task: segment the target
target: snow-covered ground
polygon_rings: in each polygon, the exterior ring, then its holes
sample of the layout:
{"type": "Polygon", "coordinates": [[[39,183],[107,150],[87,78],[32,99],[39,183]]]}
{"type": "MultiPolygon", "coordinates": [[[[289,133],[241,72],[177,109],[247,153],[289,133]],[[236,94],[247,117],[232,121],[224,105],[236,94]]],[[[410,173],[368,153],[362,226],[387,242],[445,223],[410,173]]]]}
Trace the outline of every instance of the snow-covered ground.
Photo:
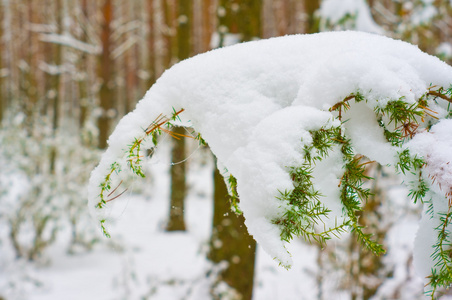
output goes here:
{"type": "MultiPolygon", "coordinates": [[[[169,158],[166,151],[161,149],[152,162],[152,185],[141,195],[131,194],[118,200],[111,214],[116,221],[109,229],[112,237],[109,241],[98,232],[98,237],[104,241],[92,251],[68,255],[70,232],[64,230],[60,232],[58,241],[45,252],[45,259],[39,264],[19,260],[15,260],[11,245],[7,242],[8,229],[4,223],[1,227],[0,262],[0,295],[9,300],[28,299],[32,300],[89,299],[210,299],[209,288],[218,270],[206,258],[211,230],[212,212],[212,159],[203,150],[193,147],[194,154],[189,158],[190,167],[189,180],[190,188],[185,211],[188,232],[164,232],[164,227],[169,207],[169,179],[166,175],[169,169],[169,158]]],[[[297,265],[288,271],[278,266],[276,262],[259,248],[257,254],[255,299],[313,299],[315,293],[316,252],[315,248],[299,242],[290,245],[290,250],[294,254],[297,265]]],[[[167,147],[163,142],[161,147],[167,147]]]]}
{"type": "MultiPolygon", "coordinates": [[[[6,242],[0,245],[0,294],[8,300],[28,299],[33,300],[64,300],[94,299],[98,300],[143,299],[177,300],[182,299],[210,300],[209,289],[219,269],[206,260],[212,220],[212,159],[206,151],[192,144],[189,156],[189,194],[186,205],[187,232],[164,232],[164,227],[169,207],[169,177],[165,175],[169,169],[168,145],[162,143],[152,162],[150,187],[141,194],[131,194],[117,200],[111,215],[115,221],[109,228],[112,238],[108,240],[98,233],[103,242],[96,246],[93,251],[67,254],[70,232],[61,232],[58,242],[45,252],[46,263],[38,264],[15,260],[10,245],[6,242]]],[[[271,257],[258,247],[257,252],[254,300],[294,299],[318,299],[317,277],[318,271],[317,248],[301,241],[296,241],[287,246],[293,256],[294,266],[288,271],[278,265],[271,257]]],[[[391,247],[387,259],[395,265],[393,278],[385,283],[386,287],[380,290],[378,299],[388,299],[387,292],[399,289],[401,293],[400,299],[413,299],[413,294],[420,296],[422,281],[414,280],[409,286],[412,291],[406,291],[407,285],[403,284],[407,277],[404,262],[408,259],[413,243],[417,220],[401,217],[398,225],[391,230],[389,236],[391,247]]],[[[323,279],[323,299],[331,299],[330,291],[334,291],[334,299],[350,299],[349,292],[339,292],[340,278],[332,274],[323,279]]],[[[390,193],[390,197],[404,197],[404,189],[399,188],[390,193]]],[[[7,229],[3,223],[0,232],[2,241],[7,241],[7,229]]],[[[399,206],[388,209],[401,209],[399,206]]]]}

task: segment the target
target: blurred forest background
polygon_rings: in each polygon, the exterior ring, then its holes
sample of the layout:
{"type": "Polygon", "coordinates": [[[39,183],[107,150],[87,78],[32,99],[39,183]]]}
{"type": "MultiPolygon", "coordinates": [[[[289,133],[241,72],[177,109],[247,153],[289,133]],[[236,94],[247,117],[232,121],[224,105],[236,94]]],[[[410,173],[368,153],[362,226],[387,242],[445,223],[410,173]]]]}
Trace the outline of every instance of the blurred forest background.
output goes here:
{"type": "MultiPolygon", "coordinates": [[[[0,0],[0,223],[0,249],[9,248],[16,258],[36,263],[46,257],[46,251],[63,234],[67,235],[67,253],[90,251],[103,241],[96,224],[89,219],[86,203],[86,183],[112,130],[121,117],[133,109],[138,101],[166,69],[181,60],[212,49],[241,42],[290,34],[337,30],[360,30],[389,36],[415,44],[421,49],[448,62],[452,63],[452,1],[444,0],[148,0],[0,0]]],[[[231,213],[226,188],[220,173],[212,169],[214,191],[212,234],[206,256],[214,263],[229,261],[228,266],[222,269],[214,283],[225,282],[244,299],[252,299],[256,243],[246,234],[242,218],[231,213]]],[[[351,299],[368,299],[378,294],[378,288],[394,273],[383,259],[363,251],[353,239],[345,239],[341,244],[344,262],[337,266],[331,258],[337,249],[323,249],[317,259],[317,299],[329,299],[322,292],[322,274],[339,269],[344,275],[339,288],[347,291],[351,299]]],[[[368,213],[360,218],[364,225],[376,219],[381,226],[373,229],[381,243],[387,244],[386,234],[401,214],[384,206],[388,186],[398,184],[394,176],[379,166],[369,166],[369,173],[377,179],[371,184],[375,196],[366,204],[368,213]]],[[[176,164],[170,169],[171,190],[169,202],[170,209],[165,227],[166,231],[185,231],[184,204],[187,187],[185,172],[189,164],[176,164]]],[[[181,161],[188,157],[185,140],[173,140],[171,153],[172,161],[181,161]]],[[[8,277],[0,281],[0,299],[7,299],[8,277]]],[[[420,207],[409,207],[401,213],[417,215],[420,207]]],[[[398,299],[401,287],[396,285],[391,291],[393,299],[398,299]]],[[[414,275],[407,260],[406,283],[414,275]]],[[[212,299],[228,299],[215,293],[212,288],[212,299]]]]}

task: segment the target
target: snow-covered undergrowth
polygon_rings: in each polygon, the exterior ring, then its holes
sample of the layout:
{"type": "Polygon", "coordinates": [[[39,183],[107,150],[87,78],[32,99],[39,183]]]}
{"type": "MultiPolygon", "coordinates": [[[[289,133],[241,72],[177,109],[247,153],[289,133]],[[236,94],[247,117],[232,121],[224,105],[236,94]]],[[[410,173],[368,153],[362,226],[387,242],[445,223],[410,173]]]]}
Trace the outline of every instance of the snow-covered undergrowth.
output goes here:
{"type": "Polygon", "coordinates": [[[105,227],[112,202],[124,189],[122,180],[131,174],[144,176],[141,165],[146,149],[157,147],[157,136],[178,123],[194,128],[210,146],[220,165],[237,179],[237,190],[248,230],[266,251],[287,268],[293,263],[284,245],[297,235],[322,242],[346,230],[352,230],[364,245],[377,254],[385,252],[361,227],[356,213],[369,194],[362,184],[365,176],[363,156],[385,165],[394,165],[405,174],[414,200],[423,200],[426,206],[416,244],[427,245],[416,249],[415,262],[422,277],[429,276],[433,287],[447,283],[452,276],[450,269],[448,226],[451,214],[448,203],[451,144],[442,143],[443,150],[437,152],[429,137],[442,142],[449,137],[447,131],[452,129],[451,121],[446,120],[449,115],[450,90],[447,89],[452,81],[452,68],[410,44],[375,35],[353,32],[337,32],[290,36],[241,44],[209,52],[181,62],[167,71],[147,93],[135,110],[122,119],[109,139],[109,147],[91,176],[89,190],[89,208],[105,227]],[[442,167],[441,177],[436,173],[442,167]],[[414,137],[413,143],[405,143],[414,137]]]}
{"type": "MultiPolygon", "coordinates": [[[[150,163],[150,176],[153,180],[146,196],[136,194],[134,190],[125,194],[116,203],[111,216],[114,222],[108,227],[113,237],[95,245],[91,251],[81,251],[69,255],[67,251],[70,235],[68,228],[63,229],[54,244],[46,249],[45,256],[51,259],[44,265],[24,260],[17,260],[8,241],[8,226],[0,220],[0,296],[6,299],[23,300],[77,300],[81,299],[94,300],[136,300],[140,299],[165,300],[205,300],[212,299],[210,290],[217,276],[219,266],[214,266],[207,260],[208,242],[211,234],[213,179],[212,173],[213,159],[196,146],[189,148],[189,153],[193,153],[187,161],[189,165],[187,179],[189,185],[185,208],[186,232],[165,232],[165,225],[169,207],[169,189],[170,139],[159,142],[159,150],[150,163]]],[[[287,299],[287,300],[316,299],[317,288],[315,280],[317,247],[308,245],[298,240],[290,245],[289,249],[294,255],[294,267],[289,271],[277,267],[269,256],[260,249],[257,250],[255,280],[253,299],[260,300],[287,299]]],[[[332,290],[337,294],[336,290],[341,288],[334,273],[328,279],[332,290]]],[[[342,292],[343,296],[336,299],[348,299],[347,292],[342,292]]],[[[97,231],[96,237],[101,238],[101,233],[97,231]]],[[[329,290],[323,292],[328,294],[329,290]]]]}
{"type": "Polygon", "coordinates": [[[8,113],[8,118],[4,118],[0,133],[0,220],[6,223],[10,232],[8,238],[13,246],[17,257],[32,260],[39,260],[47,247],[54,243],[61,228],[65,226],[72,227],[72,239],[70,247],[90,247],[93,237],[94,226],[87,214],[85,199],[87,195],[86,183],[89,175],[86,171],[94,167],[100,155],[100,151],[86,145],[79,136],[74,135],[70,127],[66,122],[61,125],[62,129],[60,133],[54,133],[49,119],[41,116],[33,116],[35,122],[30,122],[26,115],[13,108],[8,113]]]}

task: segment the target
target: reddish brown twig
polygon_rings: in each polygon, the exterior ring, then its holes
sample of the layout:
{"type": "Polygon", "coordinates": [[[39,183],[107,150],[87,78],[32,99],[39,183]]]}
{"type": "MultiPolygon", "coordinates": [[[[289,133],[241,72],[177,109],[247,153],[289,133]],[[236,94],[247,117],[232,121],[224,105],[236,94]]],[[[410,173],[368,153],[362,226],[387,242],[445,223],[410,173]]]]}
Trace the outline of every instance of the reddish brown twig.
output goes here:
{"type": "Polygon", "coordinates": [[[451,103],[452,103],[452,99],[441,93],[436,91],[431,91],[427,92],[427,95],[430,95],[441,98],[451,103]]]}
{"type": "Polygon", "coordinates": [[[125,190],[116,196],[110,199],[106,200],[105,201],[105,202],[109,202],[114,200],[119,197],[127,191],[129,189],[126,188],[125,190]]]}

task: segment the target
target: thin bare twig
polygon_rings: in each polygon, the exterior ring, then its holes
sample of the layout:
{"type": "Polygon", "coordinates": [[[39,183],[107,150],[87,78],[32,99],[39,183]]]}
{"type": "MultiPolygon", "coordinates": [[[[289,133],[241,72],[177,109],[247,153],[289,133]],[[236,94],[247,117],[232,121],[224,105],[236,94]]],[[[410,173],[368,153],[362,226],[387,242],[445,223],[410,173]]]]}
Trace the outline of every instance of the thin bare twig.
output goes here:
{"type": "Polygon", "coordinates": [[[123,180],[121,180],[121,182],[116,186],[117,187],[113,189],[113,191],[108,194],[107,197],[109,197],[118,189],[121,184],[122,184],[123,180]]]}
{"type": "Polygon", "coordinates": [[[109,202],[114,200],[119,197],[127,191],[129,189],[126,188],[125,190],[116,196],[110,199],[106,200],[105,201],[105,202],[109,202]]]}

